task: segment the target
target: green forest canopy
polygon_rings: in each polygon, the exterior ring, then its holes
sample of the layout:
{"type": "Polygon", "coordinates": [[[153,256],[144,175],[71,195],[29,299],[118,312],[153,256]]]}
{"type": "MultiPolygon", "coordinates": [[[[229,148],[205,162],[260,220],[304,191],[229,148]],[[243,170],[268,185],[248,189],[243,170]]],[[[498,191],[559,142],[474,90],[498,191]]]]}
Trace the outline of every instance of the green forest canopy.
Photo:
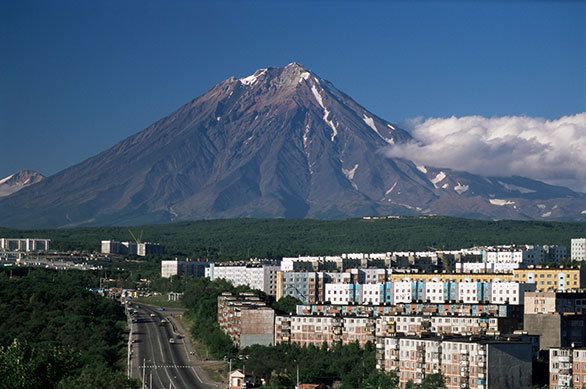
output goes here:
{"type": "Polygon", "coordinates": [[[439,217],[404,217],[397,219],[367,220],[363,219],[332,220],[292,219],[228,219],[189,221],[167,224],[126,227],[92,227],[38,230],[16,230],[0,228],[0,237],[41,237],[51,239],[53,248],[60,250],[77,250],[100,251],[100,240],[132,240],[130,229],[138,236],[142,232],[143,241],[157,242],[166,246],[168,256],[180,255],[195,258],[222,260],[246,259],[252,257],[279,259],[284,256],[311,255],[333,255],[348,252],[376,252],[439,249],[455,249],[480,245],[505,244],[553,244],[569,246],[571,238],[586,236],[586,223],[506,220],[494,221],[439,217]]]}

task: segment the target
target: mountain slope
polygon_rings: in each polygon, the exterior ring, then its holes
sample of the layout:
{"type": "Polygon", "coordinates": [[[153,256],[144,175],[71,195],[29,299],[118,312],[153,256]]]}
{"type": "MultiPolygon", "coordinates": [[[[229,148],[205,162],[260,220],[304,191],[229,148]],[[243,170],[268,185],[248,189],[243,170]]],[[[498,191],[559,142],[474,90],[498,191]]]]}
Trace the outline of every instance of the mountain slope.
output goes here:
{"type": "Polygon", "coordinates": [[[0,198],[8,196],[20,190],[25,187],[39,182],[44,179],[44,176],[39,173],[35,171],[29,170],[21,170],[13,174],[0,180],[0,198]]]}
{"type": "Polygon", "coordinates": [[[586,208],[585,195],[521,178],[484,178],[465,173],[416,166],[408,160],[386,158],[381,151],[387,146],[411,140],[409,133],[373,115],[331,84],[294,62],[284,68],[261,69],[247,78],[225,80],[200,97],[180,107],[177,111],[101,153],[0,201],[0,219],[6,226],[29,227],[69,226],[95,224],[129,224],[167,222],[180,219],[246,217],[294,217],[332,218],[381,214],[404,214],[432,213],[489,218],[573,218],[586,208]]]}

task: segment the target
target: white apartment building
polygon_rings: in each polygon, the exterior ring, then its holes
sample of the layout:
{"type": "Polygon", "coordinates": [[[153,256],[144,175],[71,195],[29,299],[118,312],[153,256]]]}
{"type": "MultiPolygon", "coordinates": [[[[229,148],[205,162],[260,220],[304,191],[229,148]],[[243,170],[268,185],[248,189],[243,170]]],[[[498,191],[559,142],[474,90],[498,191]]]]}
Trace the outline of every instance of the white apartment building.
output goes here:
{"type": "Polygon", "coordinates": [[[394,305],[401,303],[408,303],[412,301],[412,285],[410,281],[400,281],[391,283],[391,304],[394,305]]]}
{"type": "Polygon", "coordinates": [[[350,302],[354,301],[352,296],[351,289],[351,284],[345,283],[330,283],[325,285],[325,300],[330,302],[336,305],[346,305],[350,302]]]}
{"type": "Polygon", "coordinates": [[[523,304],[525,292],[532,292],[536,291],[536,285],[528,283],[506,282],[494,282],[490,284],[490,303],[495,304],[504,304],[506,303],[514,305],[518,305],[523,304]]]}
{"type": "Polygon", "coordinates": [[[520,247],[514,246],[502,246],[491,249],[487,249],[484,253],[485,263],[514,263],[526,266],[529,265],[536,265],[545,259],[545,252],[542,246],[525,245],[520,247]]]}
{"type": "Polygon", "coordinates": [[[571,260],[576,261],[585,261],[586,259],[586,238],[574,238],[576,239],[571,239],[571,260]]]}
{"type": "Polygon", "coordinates": [[[224,279],[230,282],[235,286],[246,285],[250,288],[260,290],[270,295],[276,295],[277,277],[277,273],[280,269],[279,265],[258,264],[234,265],[220,265],[216,263],[211,263],[206,269],[205,276],[211,280],[220,279],[224,279]]]}
{"type": "Polygon", "coordinates": [[[514,263],[516,262],[508,263],[495,263],[473,262],[467,262],[461,263],[459,262],[455,264],[455,269],[456,273],[513,273],[516,268],[517,270],[520,266],[520,263],[514,263]]]}
{"type": "Polygon", "coordinates": [[[425,283],[423,300],[428,301],[432,303],[443,303],[445,300],[445,296],[447,291],[444,291],[445,283],[440,281],[429,281],[425,283]]]}
{"type": "Polygon", "coordinates": [[[361,304],[367,304],[378,305],[384,302],[384,289],[382,285],[378,283],[368,283],[362,285],[362,295],[361,304]]]}
{"type": "Polygon", "coordinates": [[[45,251],[49,250],[51,239],[21,238],[0,238],[0,249],[8,251],[24,251],[28,252],[45,251]]]}
{"type": "Polygon", "coordinates": [[[457,296],[456,300],[465,303],[479,303],[482,292],[479,288],[479,284],[476,282],[458,282],[456,288],[456,296],[457,296]]]}

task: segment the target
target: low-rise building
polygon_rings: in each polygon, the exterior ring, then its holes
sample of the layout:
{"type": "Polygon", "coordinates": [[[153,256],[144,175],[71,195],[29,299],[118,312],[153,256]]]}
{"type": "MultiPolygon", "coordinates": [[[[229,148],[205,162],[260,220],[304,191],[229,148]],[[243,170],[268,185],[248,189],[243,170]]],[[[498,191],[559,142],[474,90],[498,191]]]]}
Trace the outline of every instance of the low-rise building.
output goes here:
{"type": "Polygon", "coordinates": [[[275,317],[274,310],[269,307],[255,295],[251,293],[243,293],[239,295],[234,295],[226,292],[218,297],[218,322],[223,332],[230,336],[235,346],[242,348],[255,344],[264,345],[274,345],[274,340],[275,317]]]}

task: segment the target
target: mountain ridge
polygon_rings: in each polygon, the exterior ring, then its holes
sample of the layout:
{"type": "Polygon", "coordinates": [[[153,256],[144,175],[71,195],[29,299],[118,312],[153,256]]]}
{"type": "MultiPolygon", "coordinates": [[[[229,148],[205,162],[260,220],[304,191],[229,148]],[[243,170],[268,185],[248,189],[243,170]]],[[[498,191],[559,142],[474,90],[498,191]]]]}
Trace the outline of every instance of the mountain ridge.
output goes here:
{"type": "Polygon", "coordinates": [[[525,178],[483,177],[453,170],[417,165],[406,159],[385,157],[381,150],[413,139],[407,131],[371,113],[333,85],[295,62],[284,67],[260,69],[248,77],[227,79],[153,124],[104,151],[11,196],[0,200],[0,218],[7,226],[42,227],[117,224],[161,223],[179,220],[240,217],[337,218],[379,215],[438,214],[485,218],[582,220],[581,210],[586,211],[586,195],[525,178]]]}

